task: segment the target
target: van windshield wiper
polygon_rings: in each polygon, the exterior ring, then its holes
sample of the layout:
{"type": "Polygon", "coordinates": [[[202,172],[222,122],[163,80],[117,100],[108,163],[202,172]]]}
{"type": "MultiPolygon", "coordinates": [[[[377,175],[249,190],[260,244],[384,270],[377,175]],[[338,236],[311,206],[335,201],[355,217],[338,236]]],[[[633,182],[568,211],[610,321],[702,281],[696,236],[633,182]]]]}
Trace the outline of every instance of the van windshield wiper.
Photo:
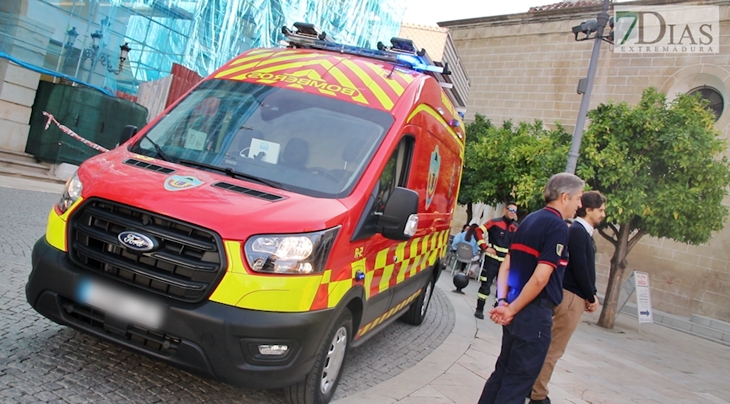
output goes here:
{"type": "Polygon", "coordinates": [[[283,189],[283,185],[278,182],[269,180],[248,174],[235,171],[230,168],[225,167],[227,168],[207,164],[195,161],[183,159],[180,159],[177,163],[181,164],[199,167],[221,172],[232,178],[242,178],[254,181],[279,189],[283,189]]]}
{"type": "Polygon", "coordinates": [[[152,144],[159,157],[165,161],[170,162],[172,162],[172,160],[162,149],[158,144],[148,137],[146,133],[141,138],[145,139],[152,144]]]}

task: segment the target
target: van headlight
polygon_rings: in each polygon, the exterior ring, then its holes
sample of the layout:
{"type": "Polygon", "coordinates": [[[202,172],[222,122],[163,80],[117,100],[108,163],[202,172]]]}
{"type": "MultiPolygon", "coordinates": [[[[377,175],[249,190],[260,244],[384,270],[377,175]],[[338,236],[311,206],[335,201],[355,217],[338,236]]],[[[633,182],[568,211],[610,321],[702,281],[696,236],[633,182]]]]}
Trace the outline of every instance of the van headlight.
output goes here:
{"type": "Polygon", "coordinates": [[[259,235],[251,237],[246,243],[244,249],[244,255],[251,269],[257,272],[283,274],[308,274],[322,272],[325,265],[340,226],[318,232],[284,235],[259,235]]]}
{"type": "Polygon", "coordinates": [[[70,178],[67,181],[63,192],[61,198],[57,204],[57,208],[61,214],[65,213],[81,195],[82,189],[83,187],[77,173],[73,173],[75,174],[70,178]]]}

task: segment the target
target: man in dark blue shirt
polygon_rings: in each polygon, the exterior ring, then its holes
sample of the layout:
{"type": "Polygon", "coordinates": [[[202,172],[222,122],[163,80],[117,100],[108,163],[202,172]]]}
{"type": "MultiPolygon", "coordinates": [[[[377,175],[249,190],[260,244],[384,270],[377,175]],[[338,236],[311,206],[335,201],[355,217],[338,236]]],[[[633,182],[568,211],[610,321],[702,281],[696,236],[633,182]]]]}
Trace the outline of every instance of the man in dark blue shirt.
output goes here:
{"type": "Polygon", "coordinates": [[[563,300],[555,309],[551,334],[552,338],[543,367],[532,389],[530,404],[550,404],[547,386],[556,363],[565,351],[569,340],[579,323],[583,311],[594,312],[598,307],[598,301],[596,297],[595,274],[595,245],[592,237],[595,227],[599,225],[605,217],[605,205],[606,199],[599,191],[590,191],[583,194],[581,200],[582,207],[578,209],[576,218],[569,230],[568,250],[570,255],[570,259],[565,271],[563,282],[563,300]]]}
{"type": "Polygon", "coordinates": [[[527,216],[517,230],[509,252],[500,267],[497,283],[497,306],[489,312],[490,317],[495,323],[503,325],[503,335],[500,355],[495,366],[495,370],[485,384],[478,404],[523,404],[542,367],[550,344],[553,308],[562,301],[562,285],[564,269],[568,258],[567,244],[569,231],[563,219],[572,218],[581,204],[581,197],[585,182],[573,174],[561,173],[552,176],[547,182],[544,192],[546,207],[527,216]]]}

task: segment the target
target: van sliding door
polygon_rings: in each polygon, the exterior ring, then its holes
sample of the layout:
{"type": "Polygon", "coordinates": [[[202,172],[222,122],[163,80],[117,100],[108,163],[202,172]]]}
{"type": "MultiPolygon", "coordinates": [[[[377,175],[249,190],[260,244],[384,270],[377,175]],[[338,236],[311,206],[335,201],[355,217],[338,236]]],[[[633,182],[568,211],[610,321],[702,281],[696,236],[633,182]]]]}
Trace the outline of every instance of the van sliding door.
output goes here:
{"type": "MultiPolygon", "coordinates": [[[[365,286],[368,291],[368,298],[364,309],[363,326],[379,317],[390,309],[392,304],[393,290],[400,288],[399,283],[407,283],[403,277],[405,269],[402,265],[402,257],[397,256],[398,245],[403,242],[388,239],[379,234],[372,234],[365,244],[365,253],[368,271],[365,281],[365,286]]],[[[395,186],[406,187],[409,178],[415,140],[412,135],[405,135],[401,139],[382,172],[373,192],[376,196],[374,204],[370,212],[363,212],[375,220],[382,212],[395,186]]]]}

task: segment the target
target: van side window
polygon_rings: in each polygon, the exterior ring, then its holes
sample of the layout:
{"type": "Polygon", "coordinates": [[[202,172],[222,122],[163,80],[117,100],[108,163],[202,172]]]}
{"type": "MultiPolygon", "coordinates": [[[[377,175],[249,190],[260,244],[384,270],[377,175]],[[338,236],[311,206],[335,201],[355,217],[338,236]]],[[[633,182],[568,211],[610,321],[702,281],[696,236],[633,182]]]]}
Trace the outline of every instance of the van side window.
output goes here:
{"type": "Polygon", "coordinates": [[[377,225],[378,217],[383,213],[389,197],[396,186],[407,187],[411,164],[413,157],[415,139],[411,136],[407,135],[402,138],[397,147],[389,159],[378,181],[373,189],[366,206],[359,220],[356,228],[352,236],[352,241],[368,238],[372,236],[378,232],[377,225]]]}
{"type": "Polygon", "coordinates": [[[375,212],[382,213],[390,195],[396,186],[402,187],[406,187],[411,163],[414,140],[411,136],[404,136],[401,140],[398,146],[388,161],[379,180],[375,208],[375,212]]]}

